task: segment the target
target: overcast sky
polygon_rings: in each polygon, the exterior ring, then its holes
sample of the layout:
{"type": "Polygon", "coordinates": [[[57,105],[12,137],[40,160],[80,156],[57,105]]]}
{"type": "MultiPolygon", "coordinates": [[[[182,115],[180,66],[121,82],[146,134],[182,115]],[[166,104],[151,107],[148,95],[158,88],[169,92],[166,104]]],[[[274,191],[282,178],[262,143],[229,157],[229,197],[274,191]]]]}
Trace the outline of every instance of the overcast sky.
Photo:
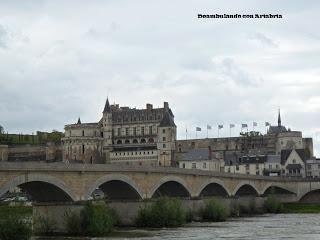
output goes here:
{"type": "Polygon", "coordinates": [[[234,122],[233,137],[240,131],[239,124],[247,123],[251,129],[253,120],[258,123],[258,130],[264,131],[264,121],[276,124],[278,107],[281,107],[282,123],[294,130],[302,130],[305,137],[313,137],[316,153],[320,156],[320,31],[320,1],[314,1],[215,1],[211,0],[177,1],[173,0],[151,1],[123,1],[119,0],[99,1],[5,1],[0,2],[0,123],[7,131],[29,133],[37,131],[63,130],[65,124],[75,122],[80,115],[82,122],[95,122],[100,119],[106,97],[112,102],[143,109],[146,103],[152,103],[155,107],[163,105],[163,101],[168,101],[175,115],[175,120],[178,127],[178,138],[184,139],[188,127],[188,138],[195,138],[195,126],[203,127],[198,137],[206,137],[205,127],[209,123],[213,128],[208,135],[217,137],[217,124],[225,124],[219,136],[229,136],[229,124],[234,122]],[[208,14],[282,14],[283,19],[197,19],[197,13],[208,14]]]}

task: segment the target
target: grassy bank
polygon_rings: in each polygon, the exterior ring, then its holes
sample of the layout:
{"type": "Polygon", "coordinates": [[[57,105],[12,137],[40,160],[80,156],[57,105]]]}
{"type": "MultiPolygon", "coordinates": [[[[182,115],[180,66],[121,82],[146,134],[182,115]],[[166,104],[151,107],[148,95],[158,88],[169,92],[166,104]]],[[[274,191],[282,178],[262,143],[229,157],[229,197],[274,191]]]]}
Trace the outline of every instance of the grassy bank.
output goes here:
{"type": "Polygon", "coordinates": [[[312,204],[294,203],[287,203],[283,204],[283,212],[286,213],[320,213],[320,204],[312,204]]]}

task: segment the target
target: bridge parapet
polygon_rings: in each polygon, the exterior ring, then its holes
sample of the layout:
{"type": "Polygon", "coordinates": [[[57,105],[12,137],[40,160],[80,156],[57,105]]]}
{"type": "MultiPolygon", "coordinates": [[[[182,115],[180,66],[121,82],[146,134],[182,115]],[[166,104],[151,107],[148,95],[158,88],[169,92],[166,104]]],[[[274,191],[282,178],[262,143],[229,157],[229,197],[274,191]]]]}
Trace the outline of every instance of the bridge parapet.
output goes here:
{"type": "Polygon", "coordinates": [[[121,196],[120,191],[132,191],[132,195],[141,199],[150,198],[163,195],[181,196],[187,198],[198,198],[204,196],[219,195],[230,196],[238,196],[242,194],[250,194],[259,196],[265,194],[270,187],[276,187],[295,194],[299,198],[309,192],[320,188],[320,180],[311,181],[304,179],[297,179],[236,174],[204,171],[198,170],[163,167],[145,167],[129,166],[125,167],[117,165],[97,164],[88,165],[84,164],[48,163],[18,163],[2,162],[0,165],[0,195],[6,192],[9,188],[31,182],[41,182],[46,183],[60,189],[70,197],[74,201],[88,199],[95,189],[101,187],[111,196],[121,196]],[[111,191],[118,191],[118,195],[111,191]]]}

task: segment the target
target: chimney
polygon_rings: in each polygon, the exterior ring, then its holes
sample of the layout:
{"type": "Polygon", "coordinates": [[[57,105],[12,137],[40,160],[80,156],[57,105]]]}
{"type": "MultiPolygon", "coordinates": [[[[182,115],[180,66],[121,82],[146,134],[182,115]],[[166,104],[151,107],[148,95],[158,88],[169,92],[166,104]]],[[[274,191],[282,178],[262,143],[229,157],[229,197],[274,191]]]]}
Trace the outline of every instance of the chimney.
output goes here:
{"type": "Polygon", "coordinates": [[[212,153],[211,146],[208,146],[208,159],[211,160],[212,158],[212,153]]]}
{"type": "Polygon", "coordinates": [[[168,110],[169,109],[169,105],[168,102],[164,102],[164,109],[168,110]]]}
{"type": "Polygon", "coordinates": [[[146,105],[146,109],[148,110],[152,110],[153,109],[153,105],[148,103],[146,105]]]}

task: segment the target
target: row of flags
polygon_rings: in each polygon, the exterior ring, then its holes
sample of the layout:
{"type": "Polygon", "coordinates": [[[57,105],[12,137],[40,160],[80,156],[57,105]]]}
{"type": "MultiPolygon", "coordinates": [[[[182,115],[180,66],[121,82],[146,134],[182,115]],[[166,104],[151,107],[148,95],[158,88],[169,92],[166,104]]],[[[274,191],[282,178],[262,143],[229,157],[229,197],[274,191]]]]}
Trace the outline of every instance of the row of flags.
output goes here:
{"type": "MultiPolygon", "coordinates": [[[[248,124],[241,124],[241,128],[248,128],[248,124]]],[[[253,122],[253,127],[257,127],[258,125],[258,123],[257,122],[253,122]]],[[[265,127],[272,125],[269,122],[265,122],[265,127]]],[[[212,126],[211,125],[207,125],[207,130],[211,130],[212,128],[212,126]]],[[[229,124],[229,128],[234,128],[235,126],[235,124],[229,124]]],[[[224,127],[224,125],[218,125],[218,129],[223,129],[224,127]]],[[[202,130],[201,127],[196,127],[196,131],[200,131],[202,130]]]]}

